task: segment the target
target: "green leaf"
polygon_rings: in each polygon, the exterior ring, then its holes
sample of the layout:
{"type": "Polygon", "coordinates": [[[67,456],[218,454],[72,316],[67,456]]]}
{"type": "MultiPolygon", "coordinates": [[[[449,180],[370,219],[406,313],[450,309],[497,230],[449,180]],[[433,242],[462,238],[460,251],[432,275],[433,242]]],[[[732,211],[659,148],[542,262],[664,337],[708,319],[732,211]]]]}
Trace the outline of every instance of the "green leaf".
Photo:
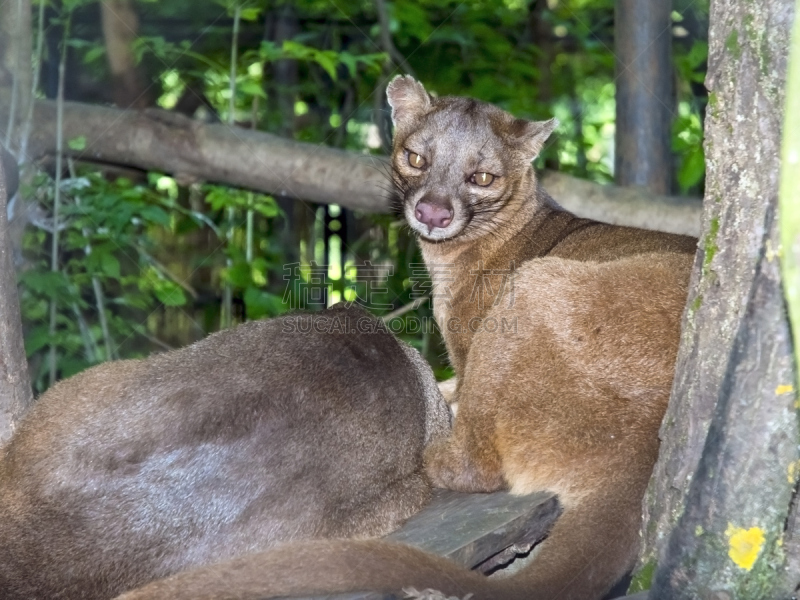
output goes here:
{"type": "Polygon", "coordinates": [[[260,83],[252,79],[245,79],[245,80],[237,83],[237,91],[252,96],[257,96],[263,98],[267,97],[260,83]]]}
{"type": "Polygon", "coordinates": [[[338,62],[336,53],[333,51],[323,51],[325,52],[320,52],[314,57],[316,62],[323,68],[334,81],[337,79],[336,69],[338,62]]]}
{"type": "Polygon", "coordinates": [[[677,175],[678,182],[684,192],[691,187],[699,183],[705,174],[705,166],[704,155],[702,147],[696,147],[685,156],[677,175]]]}
{"type": "Polygon", "coordinates": [[[69,291],[66,279],[61,272],[45,271],[32,271],[24,271],[19,278],[22,285],[31,290],[50,297],[65,298],[69,298],[69,291]]]}
{"type": "Polygon", "coordinates": [[[167,280],[161,280],[156,282],[154,290],[157,299],[166,306],[183,306],[187,302],[183,289],[174,282],[167,280]]]}
{"type": "Polygon", "coordinates": [[[259,50],[259,55],[265,62],[272,62],[283,57],[284,52],[282,48],[278,48],[272,41],[262,41],[259,50]]]}
{"type": "Polygon", "coordinates": [[[207,186],[208,193],[205,199],[207,203],[211,205],[212,209],[217,210],[231,206],[235,206],[235,203],[231,203],[231,195],[226,188],[219,186],[207,186]]]}
{"type": "Polygon", "coordinates": [[[283,58],[291,58],[305,60],[312,58],[316,50],[306,46],[298,42],[291,40],[287,40],[283,42],[282,48],[283,58]]]}
{"type": "Polygon", "coordinates": [[[421,41],[429,38],[433,31],[433,26],[430,21],[430,16],[419,2],[415,0],[398,0],[391,4],[395,26],[402,24],[403,29],[408,32],[407,35],[411,35],[421,41]]]}
{"type": "Polygon", "coordinates": [[[170,225],[170,217],[168,213],[160,207],[156,206],[148,205],[141,210],[141,214],[142,218],[152,223],[159,224],[165,226],[170,225]]]}
{"type": "Polygon", "coordinates": [[[76,357],[64,357],[60,359],[58,364],[61,377],[65,379],[74,375],[86,369],[92,365],[83,358],[76,357]]]}
{"type": "Polygon", "coordinates": [[[253,7],[251,8],[242,8],[240,12],[241,19],[248,21],[253,21],[257,20],[261,12],[261,7],[253,7]]]}
{"type": "Polygon", "coordinates": [[[87,141],[85,136],[80,136],[73,138],[68,141],[68,147],[73,150],[77,151],[81,151],[85,150],[86,146],[86,141],[87,141]]]}
{"type": "Polygon", "coordinates": [[[41,325],[34,328],[27,333],[24,340],[26,355],[29,357],[42,348],[50,343],[49,329],[49,325],[41,325]]]}
{"type": "Polygon", "coordinates": [[[251,286],[246,289],[243,299],[245,304],[247,318],[251,320],[281,314],[287,310],[287,306],[283,304],[281,297],[264,291],[255,287],[251,286]]]}
{"type": "Polygon", "coordinates": [[[346,66],[351,77],[355,77],[356,73],[358,61],[358,58],[347,52],[341,52],[339,55],[340,62],[346,66]]]}
{"type": "Polygon", "coordinates": [[[100,264],[102,272],[108,276],[116,279],[120,279],[120,264],[118,259],[111,253],[105,253],[101,255],[100,264]]]}
{"type": "Polygon", "coordinates": [[[271,218],[279,216],[281,212],[280,208],[275,200],[272,196],[257,196],[253,208],[258,213],[267,218],[271,218]]]}
{"type": "Polygon", "coordinates": [[[252,283],[250,265],[245,261],[235,263],[229,268],[227,270],[226,278],[231,284],[239,288],[245,288],[252,283]]]}
{"type": "MultiPolygon", "coordinates": [[[[376,73],[379,72],[382,67],[388,60],[388,54],[384,52],[376,53],[360,55],[355,57],[358,61],[366,66],[368,71],[376,73]]],[[[341,61],[346,64],[346,60],[342,56],[341,61]]]]}
{"type": "Polygon", "coordinates": [[[89,64],[105,56],[106,50],[104,46],[100,45],[96,45],[84,54],[83,59],[84,64],[89,64]]]}

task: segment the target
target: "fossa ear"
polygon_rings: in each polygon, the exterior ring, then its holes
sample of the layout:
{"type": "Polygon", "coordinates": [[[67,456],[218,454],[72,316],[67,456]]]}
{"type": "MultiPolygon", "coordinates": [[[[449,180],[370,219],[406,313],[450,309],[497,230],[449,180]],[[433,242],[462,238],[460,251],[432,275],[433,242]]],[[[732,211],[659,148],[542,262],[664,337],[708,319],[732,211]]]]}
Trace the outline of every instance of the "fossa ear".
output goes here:
{"type": "Polygon", "coordinates": [[[515,119],[511,125],[510,134],[521,148],[525,152],[529,155],[531,161],[537,157],[544,146],[544,144],[559,123],[558,118],[551,118],[550,120],[544,121],[530,121],[522,119],[515,119]]]}
{"type": "Polygon", "coordinates": [[[397,76],[387,85],[387,94],[388,102],[392,109],[391,117],[395,126],[401,125],[428,112],[431,106],[431,99],[423,85],[410,76],[397,76]]]}

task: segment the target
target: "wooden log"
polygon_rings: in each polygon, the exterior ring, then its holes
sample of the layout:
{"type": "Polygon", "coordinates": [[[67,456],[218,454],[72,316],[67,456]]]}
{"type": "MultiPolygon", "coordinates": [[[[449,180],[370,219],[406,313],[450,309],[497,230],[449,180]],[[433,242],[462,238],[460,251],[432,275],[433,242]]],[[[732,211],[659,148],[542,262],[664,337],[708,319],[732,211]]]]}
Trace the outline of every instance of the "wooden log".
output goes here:
{"type": "Polygon", "coordinates": [[[698,237],[701,231],[702,202],[696,198],[656,195],[638,187],[623,187],[599,184],[551,171],[545,171],[542,176],[542,184],[553,197],[563,206],[579,216],[613,224],[687,235],[698,237]]]}
{"type": "MultiPolygon", "coordinates": [[[[338,204],[351,209],[374,213],[387,213],[390,209],[386,191],[389,185],[387,157],[363,154],[284,139],[264,132],[242,129],[222,124],[207,124],[164,110],[126,111],[108,107],[69,102],[64,106],[64,137],[68,140],[82,136],[86,138],[86,147],[83,151],[68,150],[74,158],[169,173],[183,182],[210,181],[313,202],[338,204]]],[[[607,222],[697,236],[700,230],[701,202],[697,199],[679,199],[653,194],[640,188],[626,189],[601,185],[560,174],[545,172],[542,177],[543,184],[560,204],[579,215],[607,222]]],[[[39,159],[53,154],[55,146],[55,102],[40,99],[36,104],[28,160],[39,159]]],[[[0,124],[8,108],[0,89],[0,124]]]]}

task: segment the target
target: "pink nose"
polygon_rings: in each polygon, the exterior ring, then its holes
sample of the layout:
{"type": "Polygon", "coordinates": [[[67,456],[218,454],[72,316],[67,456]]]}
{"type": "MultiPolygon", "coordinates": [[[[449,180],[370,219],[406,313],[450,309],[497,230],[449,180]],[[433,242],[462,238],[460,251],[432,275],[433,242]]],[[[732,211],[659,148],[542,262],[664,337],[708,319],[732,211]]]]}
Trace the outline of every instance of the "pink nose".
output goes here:
{"type": "Polygon", "coordinates": [[[453,211],[452,207],[429,203],[420,201],[417,205],[415,211],[416,219],[421,223],[429,227],[430,231],[434,228],[446,228],[452,221],[453,215],[453,211]]]}

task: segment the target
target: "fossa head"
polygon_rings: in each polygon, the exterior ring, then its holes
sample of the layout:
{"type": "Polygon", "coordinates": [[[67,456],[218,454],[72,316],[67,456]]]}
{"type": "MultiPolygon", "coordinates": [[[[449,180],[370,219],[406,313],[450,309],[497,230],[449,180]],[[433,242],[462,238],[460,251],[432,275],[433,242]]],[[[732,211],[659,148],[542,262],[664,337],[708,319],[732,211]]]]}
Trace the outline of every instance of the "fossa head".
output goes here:
{"type": "Polygon", "coordinates": [[[439,242],[456,238],[463,240],[473,239],[490,233],[506,219],[500,214],[511,199],[517,197],[523,184],[531,179],[531,162],[540,152],[546,140],[558,123],[557,119],[541,122],[533,122],[518,118],[492,105],[469,98],[453,97],[432,98],[421,84],[409,76],[398,76],[388,85],[387,94],[395,127],[392,162],[392,177],[397,196],[410,227],[428,242],[439,242]]]}

